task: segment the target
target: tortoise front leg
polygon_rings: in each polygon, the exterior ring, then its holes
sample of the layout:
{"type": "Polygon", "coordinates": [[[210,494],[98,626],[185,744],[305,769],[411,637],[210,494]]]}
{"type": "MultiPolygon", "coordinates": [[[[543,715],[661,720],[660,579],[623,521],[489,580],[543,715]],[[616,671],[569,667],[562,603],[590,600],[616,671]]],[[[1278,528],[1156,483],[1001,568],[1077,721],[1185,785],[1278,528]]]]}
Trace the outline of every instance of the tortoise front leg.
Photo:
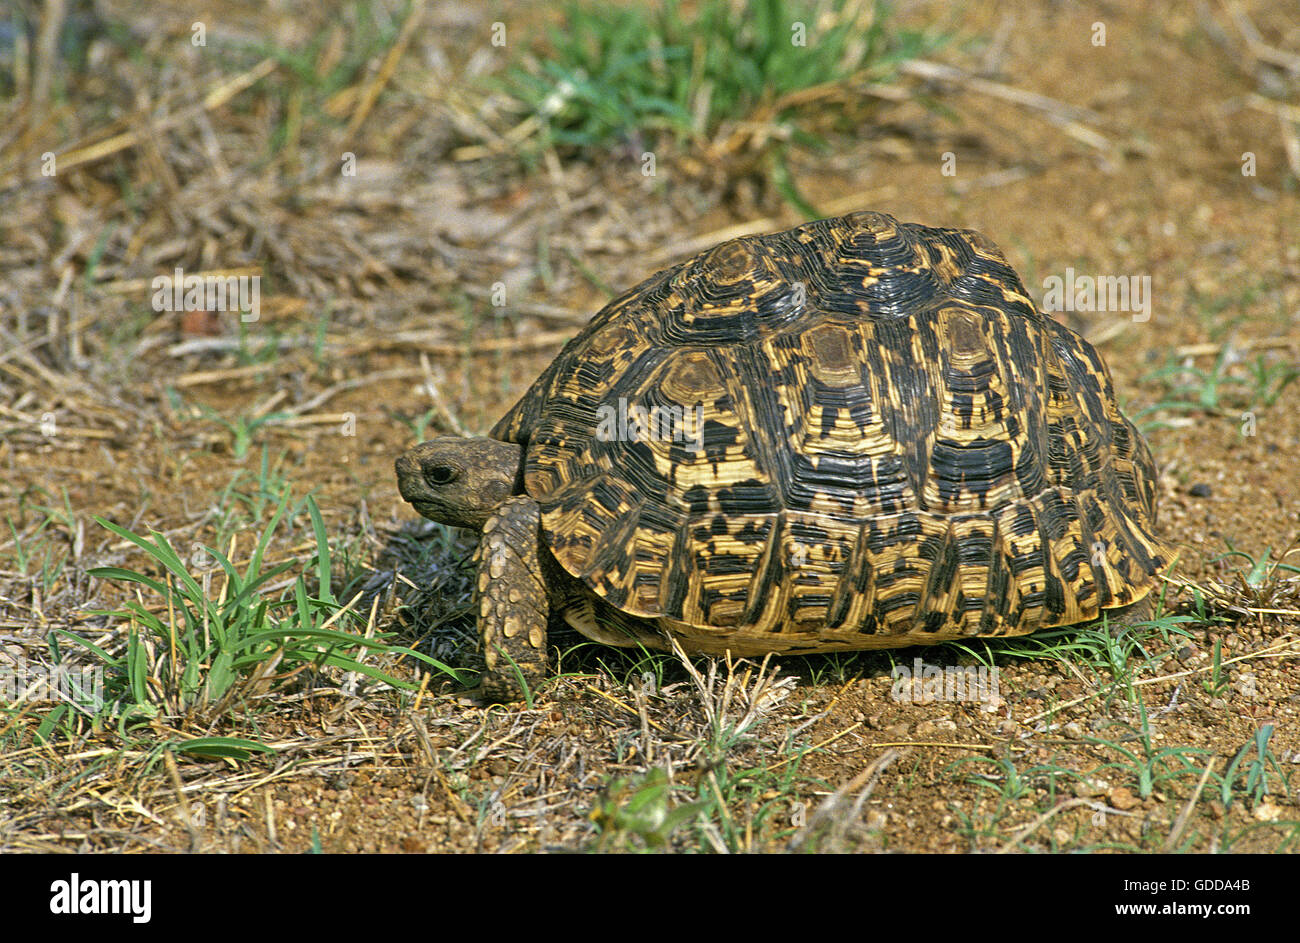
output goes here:
{"type": "Polygon", "coordinates": [[[485,523],[475,557],[477,568],[478,625],[486,662],[479,690],[484,697],[496,701],[521,700],[525,684],[531,689],[545,677],[547,668],[546,636],[549,602],[539,560],[540,510],[536,502],[527,496],[514,496],[503,503],[485,523]]]}

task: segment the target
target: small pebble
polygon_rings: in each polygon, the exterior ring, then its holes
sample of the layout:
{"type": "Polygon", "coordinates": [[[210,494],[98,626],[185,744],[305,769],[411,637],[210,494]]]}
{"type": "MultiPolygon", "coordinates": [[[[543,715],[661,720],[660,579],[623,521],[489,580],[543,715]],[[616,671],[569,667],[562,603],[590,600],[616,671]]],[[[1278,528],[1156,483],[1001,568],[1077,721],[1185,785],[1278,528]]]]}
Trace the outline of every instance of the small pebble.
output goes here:
{"type": "Polygon", "coordinates": [[[1107,793],[1107,797],[1110,803],[1116,808],[1122,811],[1127,811],[1139,805],[1141,800],[1137,797],[1126,787],[1119,786],[1112,789],[1107,793]]]}
{"type": "Polygon", "coordinates": [[[1085,778],[1075,783],[1073,787],[1073,791],[1077,797],[1084,798],[1103,794],[1107,791],[1108,785],[1103,781],[1085,778]]]}
{"type": "Polygon", "coordinates": [[[1258,821],[1265,822],[1271,822],[1276,821],[1282,816],[1282,809],[1278,806],[1267,800],[1266,800],[1254,809],[1253,814],[1258,821]]]}

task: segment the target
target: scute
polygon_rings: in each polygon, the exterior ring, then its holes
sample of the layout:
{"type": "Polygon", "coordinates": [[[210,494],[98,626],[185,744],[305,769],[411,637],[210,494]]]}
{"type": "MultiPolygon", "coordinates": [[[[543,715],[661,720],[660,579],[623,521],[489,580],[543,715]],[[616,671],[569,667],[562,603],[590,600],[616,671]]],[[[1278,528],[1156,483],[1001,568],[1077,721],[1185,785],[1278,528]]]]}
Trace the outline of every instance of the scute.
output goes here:
{"type": "Polygon", "coordinates": [[[860,213],[723,244],[643,282],[600,312],[494,429],[493,436],[525,445],[524,488],[541,506],[544,541],[564,568],[619,613],[654,620],[695,651],[811,651],[892,646],[976,635],[1016,634],[1082,621],[1144,597],[1172,554],[1154,534],[1155,468],[1147,445],[1118,409],[1105,366],[1086,340],[1038,312],[998,248],[980,234],[901,223],[886,214],[860,213]]]}

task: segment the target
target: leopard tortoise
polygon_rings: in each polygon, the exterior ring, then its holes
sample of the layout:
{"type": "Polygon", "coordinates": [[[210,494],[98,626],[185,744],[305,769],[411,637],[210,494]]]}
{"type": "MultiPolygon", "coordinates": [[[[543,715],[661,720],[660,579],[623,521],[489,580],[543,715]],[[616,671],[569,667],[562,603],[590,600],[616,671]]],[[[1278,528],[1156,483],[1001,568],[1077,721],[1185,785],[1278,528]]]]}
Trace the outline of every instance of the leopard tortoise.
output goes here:
{"type": "Polygon", "coordinates": [[[476,611],[487,663],[481,694],[510,700],[545,674],[547,617],[559,618],[598,642],[664,649],[673,635],[688,653],[806,653],[909,646],[971,636],[1007,636],[1098,619],[1103,609],[1138,608],[1173,555],[1153,531],[1157,477],[1150,449],[1116,404],[1108,370],[1087,340],[1038,311],[999,248],[977,232],[901,223],[889,215],[860,212],[776,233],[730,240],[648,279],[601,310],[485,438],[439,437],[411,448],[395,463],[400,492],[425,518],[479,530],[476,611]]]}

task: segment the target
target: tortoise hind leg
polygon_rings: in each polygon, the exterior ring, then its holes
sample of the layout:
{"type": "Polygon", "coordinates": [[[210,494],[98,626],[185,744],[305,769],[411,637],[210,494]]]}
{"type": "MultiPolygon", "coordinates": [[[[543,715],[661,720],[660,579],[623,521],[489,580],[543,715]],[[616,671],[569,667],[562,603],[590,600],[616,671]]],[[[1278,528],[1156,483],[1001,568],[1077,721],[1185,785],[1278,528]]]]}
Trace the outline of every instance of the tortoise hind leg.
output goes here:
{"type": "Polygon", "coordinates": [[[1148,621],[1154,617],[1156,592],[1152,590],[1139,601],[1123,606],[1105,610],[1105,616],[1109,622],[1129,626],[1148,621]]]}
{"type": "Polygon", "coordinates": [[[484,526],[475,557],[477,568],[478,627],[487,664],[477,693],[493,701],[523,700],[525,684],[531,689],[547,675],[546,630],[550,604],[539,561],[540,511],[536,502],[526,496],[516,496],[503,503],[484,526]]]}

